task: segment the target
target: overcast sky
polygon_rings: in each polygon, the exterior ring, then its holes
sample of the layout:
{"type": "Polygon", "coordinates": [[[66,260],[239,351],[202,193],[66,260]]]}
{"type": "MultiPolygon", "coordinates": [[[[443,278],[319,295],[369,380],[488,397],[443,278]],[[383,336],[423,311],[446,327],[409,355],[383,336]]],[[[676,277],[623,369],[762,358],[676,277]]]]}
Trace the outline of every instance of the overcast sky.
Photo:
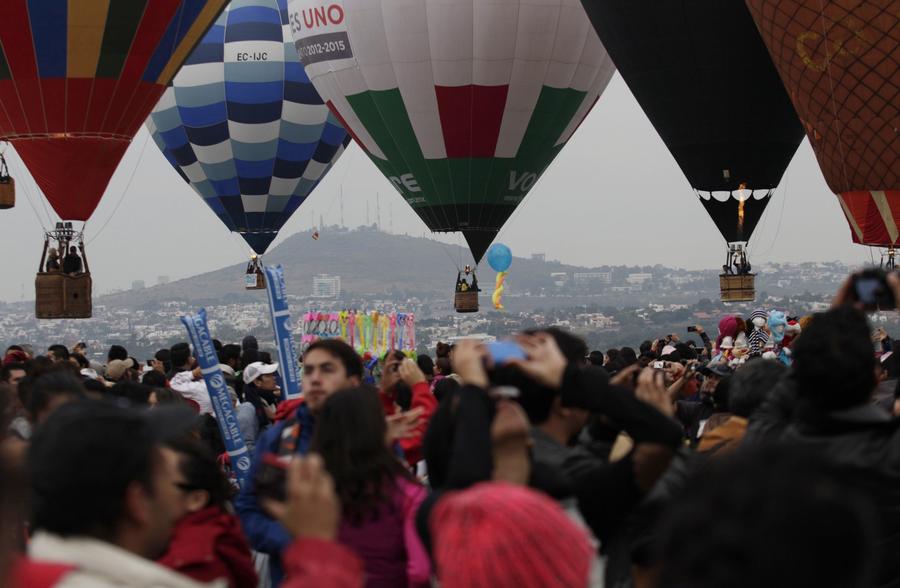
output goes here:
{"type": "MultiPolygon", "coordinates": [[[[579,265],[660,264],[694,269],[719,267],[724,256],[724,242],[675,162],[618,74],[573,138],[530,193],[499,236],[519,257],[542,251],[548,258],[579,265]]],[[[88,253],[96,294],[129,287],[133,280],[144,280],[149,287],[162,275],[178,279],[246,260],[249,250],[239,236],[230,234],[199,197],[173,170],[143,128],[118,168],[99,207],[87,225],[88,253]]],[[[870,249],[851,244],[850,231],[835,196],[828,190],[807,140],[803,141],[750,243],[751,261],[757,264],[770,261],[844,261],[857,264],[870,261],[870,249]]],[[[291,234],[310,228],[323,214],[326,225],[340,223],[339,193],[344,190],[344,224],[353,227],[365,222],[367,201],[373,223],[377,197],[380,201],[382,227],[388,231],[390,215],[394,232],[422,236],[428,229],[354,143],[282,230],[273,247],[291,234]]],[[[17,206],[0,214],[5,267],[0,287],[0,301],[33,300],[33,283],[41,253],[42,225],[49,226],[51,212],[18,157],[6,152],[17,183],[17,206]]],[[[464,244],[461,234],[437,237],[451,243],[464,244]]],[[[310,255],[321,242],[308,241],[304,255],[310,255]]],[[[77,178],[72,178],[72,190],[78,190],[77,178]]]]}

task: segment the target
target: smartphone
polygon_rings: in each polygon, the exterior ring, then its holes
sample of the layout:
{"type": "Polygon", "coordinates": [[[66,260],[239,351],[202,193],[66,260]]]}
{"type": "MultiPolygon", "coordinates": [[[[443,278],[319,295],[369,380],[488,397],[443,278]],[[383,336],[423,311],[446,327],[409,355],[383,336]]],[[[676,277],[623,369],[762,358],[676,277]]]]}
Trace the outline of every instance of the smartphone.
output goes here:
{"type": "Polygon", "coordinates": [[[274,499],[282,502],[286,500],[286,471],[287,463],[274,454],[266,452],[263,456],[255,477],[256,492],[259,496],[274,499]]]}
{"type": "Polygon", "coordinates": [[[518,344],[512,341],[497,341],[488,343],[487,348],[495,366],[502,365],[512,360],[523,360],[527,359],[527,355],[522,347],[518,344]]]}
{"type": "Polygon", "coordinates": [[[687,332],[696,332],[697,330],[696,326],[690,325],[692,326],[687,326],[687,332]]]}
{"type": "Polygon", "coordinates": [[[856,298],[868,309],[891,310],[897,306],[892,291],[886,281],[887,274],[881,268],[873,268],[862,271],[853,277],[853,287],[856,298]]]}
{"type": "Polygon", "coordinates": [[[654,369],[665,369],[666,365],[665,366],[666,361],[657,361],[653,362],[652,367],[654,369]]]}

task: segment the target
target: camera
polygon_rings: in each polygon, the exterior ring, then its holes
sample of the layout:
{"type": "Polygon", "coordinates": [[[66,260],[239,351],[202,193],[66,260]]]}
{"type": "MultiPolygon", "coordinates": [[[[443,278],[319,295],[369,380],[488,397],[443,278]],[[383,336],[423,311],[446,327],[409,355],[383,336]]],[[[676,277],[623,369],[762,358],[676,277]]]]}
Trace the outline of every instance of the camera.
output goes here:
{"type": "Polygon", "coordinates": [[[867,310],[892,310],[897,306],[892,290],[887,283],[887,273],[880,268],[871,268],[854,275],[852,284],[855,297],[867,310]]]}

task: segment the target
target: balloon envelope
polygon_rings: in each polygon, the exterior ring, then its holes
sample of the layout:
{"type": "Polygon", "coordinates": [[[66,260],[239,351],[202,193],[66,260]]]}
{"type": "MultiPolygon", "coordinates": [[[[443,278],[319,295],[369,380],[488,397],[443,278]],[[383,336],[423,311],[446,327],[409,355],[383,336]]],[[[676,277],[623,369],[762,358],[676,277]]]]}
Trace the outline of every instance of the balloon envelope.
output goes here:
{"type": "Polygon", "coordinates": [[[584,119],[615,71],[577,0],[491,2],[464,0],[290,0],[291,26],[298,52],[315,87],[369,156],[432,231],[462,231],[478,261],[499,230],[584,119]]]}
{"type": "Polygon", "coordinates": [[[223,8],[227,0],[1,0],[0,5],[0,140],[10,140],[56,212],[62,219],[87,221],[96,207],[112,175],[135,133],[187,56],[223,8]]]}
{"type": "Polygon", "coordinates": [[[588,15],[627,84],[677,162],[727,242],[748,240],[803,137],[802,127],[743,0],[582,0],[588,15]]]}
{"type": "Polygon", "coordinates": [[[511,267],[512,259],[512,254],[510,248],[504,244],[500,243],[495,243],[490,248],[487,253],[488,262],[491,268],[497,272],[505,272],[511,267]]]}
{"type": "Polygon", "coordinates": [[[239,232],[255,252],[262,255],[290,216],[295,212],[342,153],[350,138],[315,91],[298,59],[288,29],[286,0],[233,0],[195,50],[154,111],[147,123],[158,146],[175,169],[197,192],[230,230],[239,232]]]}
{"type": "Polygon", "coordinates": [[[866,245],[891,246],[900,243],[900,67],[900,0],[868,0],[855,2],[782,0],[746,0],[751,12],[801,119],[829,187],[837,194],[851,228],[853,241],[866,245]]]}

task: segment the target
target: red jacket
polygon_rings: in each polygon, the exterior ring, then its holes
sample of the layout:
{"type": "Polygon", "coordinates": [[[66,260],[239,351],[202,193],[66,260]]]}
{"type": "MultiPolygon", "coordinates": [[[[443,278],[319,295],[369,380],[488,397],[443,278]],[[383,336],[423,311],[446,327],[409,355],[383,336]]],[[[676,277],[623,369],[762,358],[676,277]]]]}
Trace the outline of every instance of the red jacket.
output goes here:
{"type": "Polygon", "coordinates": [[[359,558],[349,549],[334,542],[316,539],[298,539],[283,551],[282,559],[287,577],[281,588],[362,588],[364,584],[363,564],[359,558]]]}
{"type": "MultiPolygon", "coordinates": [[[[431,419],[438,406],[437,400],[431,392],[429,384],[423,381],[412,387],[412,397],[410,409],[422,407],[423,411],[419,424],[410,438],[400,439],[399,443],[404,452],[407,463],[413,465],[422,459],[422,449],[424,437],[431,419]]],[[[392,415],[397,411],[394,399],[390,396],[381,391],[381,397],[386,416],[392,415]]]]}
{"type": "Polygon", "coordinates": [[[250,548],[243,534],[237,516],[229,514],[219,507],[213,506],[185,516],[176,525],[166,554],[159,559],[158,563],[200,582],[209,582],[224,577],[232,588],[238,588],[257,585],[257,575],[253,563],[250,548]]]}

